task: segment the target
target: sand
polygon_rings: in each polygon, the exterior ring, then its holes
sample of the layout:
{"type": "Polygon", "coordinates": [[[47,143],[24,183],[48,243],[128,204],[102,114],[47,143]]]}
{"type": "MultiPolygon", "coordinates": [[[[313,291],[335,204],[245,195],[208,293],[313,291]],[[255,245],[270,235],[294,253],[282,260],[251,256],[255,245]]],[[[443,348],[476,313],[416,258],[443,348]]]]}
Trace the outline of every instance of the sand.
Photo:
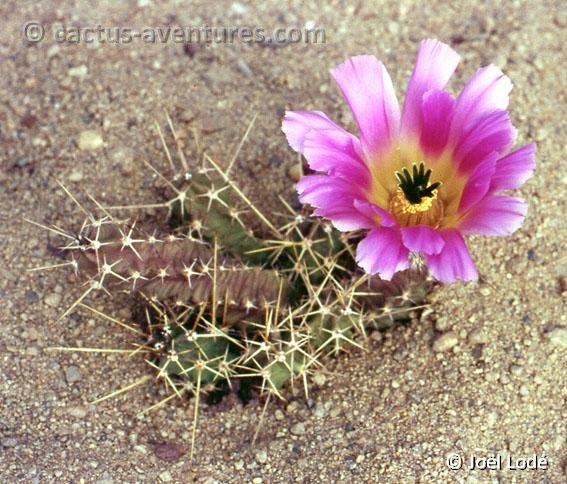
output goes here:
{"type": "MultiPolygon", "coordinates": [[[[564,146],[566,12],[559,1],[469,2],[329,2],[260,2],[98,1],[79,0],[72,2],[3,1],[0,7],[0,139],[2,148],[0,178],[1,303],[0,482],[151,482],[563,482],[567,481],[566,408],[566,315],[565,201],[564,146]],[[166,110],[178,128],[190,160],[195,158],[192,129],[198,129],[202,146],[218,161],[228,160],[253,114],[258,113],[256,125],[238,160],[236,177],[248,193],[267,207],[276,207],[278,194],[293,200],[293,184],[286,173],[298,161],[279,129],[284,109],[319,109],[352,128],[350,115],[327,70],[351,54],[373,53],[385,62],[401,96],[411,72],[418,41],[433,36],[452,44],[463,57],[451,87],[456,91],[478,66],[494,62],[514,81],[510,115],[518,129],[518,143],[538,142],[537,174],[519,191],[531,204],[525,225],[510,238],[470,238],[470,246],[482,277],[480,283],[456,284],[437,290],[421,321],[389,331],[371,342],[369,353],[356,352],[330,363],[329,373],[314,386],[307,401],[300,392],[290,393],[288,401],[270,403],[256,446],[250,443],[263,406],[259,401],[244,405],[233,397],[214,407],[202,406],[195,461],[187,457],[192,405],[186,400],[175,401],[139,419],[136,414],[165,396],[164,388],[145,384],[124,395],[91,406],[89,402],[148,374],[143,358],[48,351],[51,346],[125,347],[129,339],[121,329],[81,309],[57,320],[79,293],[65,271],[25,272],[28,268],[52,263],[51,237],[22,218],[69,227],[79,225],[83,215],[61,191],[57,178],[88,203],[87,192],[106,205],[159,201],[159,184],[142,162],[143,157],[164,168],[168,167],[154,125],[165,127],[166,110]],[[56,42],[49,33],[36,45],[22,40],[23,24],[36,20],[52,29],[73,25],[82,27],[255,26],[262,28],[320,26],[326,29],[326,43],[267,46],[242,42],[183,45],[178,43],[78,44],[56,42]],[[449,470],[446,459],[455,452],[466,460],[498,453],[516,458],[546,455],[547,470],[481,470],[449,470]]],[[[127,298],[94,298],[89,303],[119,317],[129,318],[127,298]]],[[[154,220],[164,219],[160,210],[148,210],[154,220]]]]}

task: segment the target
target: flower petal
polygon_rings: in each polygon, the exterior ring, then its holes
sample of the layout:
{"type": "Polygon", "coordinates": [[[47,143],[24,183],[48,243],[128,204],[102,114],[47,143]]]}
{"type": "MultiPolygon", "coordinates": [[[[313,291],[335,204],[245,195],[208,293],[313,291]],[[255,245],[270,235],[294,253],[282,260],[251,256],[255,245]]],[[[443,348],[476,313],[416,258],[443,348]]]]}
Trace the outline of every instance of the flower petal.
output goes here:
{"type": "Polygon", "coordinates": [[[321,111],[286,111],[282,124],[282,130],[285,134],[290,145],[297,152],[303,153],[303,143],[308,132],[312,130],[322,130],[335,129],[338,131],[345,131],[334,123],[321,111]]]}
{"type": "Polygon", "coordinates": [[[389,227],[396,225],[396,221],[391,214],[377,205],[373,203],[362,200],[356,199],[354,201],[354,206],[359,212],[363,214],[370,219],[377,220],[377,224],[384,226],[389,227]]]}
{"type": "Polygon", "coordinates": [[[282,129],[286,135],[292,148],[304,155],[311,169],[315,171],[322,171],[332,175],[343,176],[352,179],[355,183],[368,187],[370,183],[370,172],[360,155],[361,151],[360,144],[357,138],[334,123],[322,112],[299,112],[287,111],[282,124],[282,129]]]}
{"type": "Polygon", "coordinates": [[[448,92],[437,90],[431,90],[424,93],[421,111],[422,123],[421,130],[420,143],[421,147],[425,153],[433,157],[437,156],[443,151],[446,146],[448,141],[455,102],[454,98],[448,92]]]}
{"type": "Polygon", "coordinates": [[[535,168],[535,161],[536,145],[532,143],[525,146],[507,155],[496,162],[495,172],[492,177],[489,192],[497,192],[503,190],[514,189],[519,188],[532,174],[535,168]]]}
{"type": "Polygon", "coordinates": [[[438,231],[428,226],[422,225],[416,225],[418,226],[404,227],[401,228],[403,242],[406,248],[412,251],[419,252],[425,254],[438,254],[443,248],[445,243],[443,238],[438,231]]]}
{"type": "Polygon", "coordinates": [[[527,205],[523,200],[515,197],[503,196],[492,196],[487,197],[483,200],[471,208],[469,212],[465,215],[459,225],[459,229],[462,233],[467,234],[489,235],[500,236],[509,235],[518,229],[522,224],[527,212],[527,205]]]}
{"type": "Polygon", "coordinates": [[[455,108],[455,114],[452,125],[452,133],[458,134],[463,131],[466,126],[472,124],[480,117],[497,110],[505,110],[509,102],[509,94],[512,88],[512,84],[509,78],[503,74],[501,70],[492,64],[483,68],[477,70],[475,74],[469,79],[464,88],[458,97],[455,108]]]}
{"type": "Polygon", "coordinates": [[[309,175],[301,178],[296,187],[299,195],[300,201],[316,207],[314,214],[331,220],[337,229],[344,231],[354,230],[362,228],[371,228],[375,226],[374,222],[356,209],[353,204],[353,199],[363,197],[357,186],[344,179],[325,175],[309,175]]]}
{"type": "Polygon", "coordinates": [[[350,107],[360,132],[361,141],[366,155],[370,157],[377,153],[385,151],[389,148],[393,139],[398,135],[400,115],[399,108],[390,76],[382,63],[372,55],[354,56],[331,70],[331,74],[342,92],[350,107]]]}
{"type": "Polygon", "coordinates": [[[458,65],[460,57],[451,47],[435,39],[428,39],[421,42],[414,69],[408,85],[404,105],[402,119],[402,134],[414,134],[418,137],[426,124],[421,115],[422,111],[422,102],[424,94],[430,90],[442,90],[445,86],[458,65]]]}
{"type": "Polygon", "coordinates": [[[442,232],[442,236],[444,240],[444,245],[443,249],[440,253],[432,255],[426,255],[425,257],[430,273],[439,281],[445,283],[451,283],[457,280],[478,280],[478,273],[474,263],[471,258],[463,238],[457,230],[447,230],[442,232]]]}
{"type": "Polygon", "coordinates": [[[458,210],[459,214],[465,212],[485,197],[488,192],[496,166],[496,162],[498,157],[498,153],[493,152],[482,162],[478,164],[468,179],[464,187],[461,197],[458,210]]]}
{"type": "Polygon", "coordinates": [[[476,122],[469,125],[455,140],[454,157],[461,173],[469,173],[491,153],[495,152],[502,154],[510,148],[515,138],[516,132],[511,123],[508,113],[500,110],[488,114],[478,118],[476,122]]]}
{"type": "Polygon", "coordinates": [[[357,249],[356,258],[357,262],[367,273],[372,274],[378,273],[381,278],[389,281],[396,272],[407,269],[409,266],[408,251],[402,243],[400,230],[396,227],[382,227],[371,230],[364,239],[359,242],[357,249]]]}

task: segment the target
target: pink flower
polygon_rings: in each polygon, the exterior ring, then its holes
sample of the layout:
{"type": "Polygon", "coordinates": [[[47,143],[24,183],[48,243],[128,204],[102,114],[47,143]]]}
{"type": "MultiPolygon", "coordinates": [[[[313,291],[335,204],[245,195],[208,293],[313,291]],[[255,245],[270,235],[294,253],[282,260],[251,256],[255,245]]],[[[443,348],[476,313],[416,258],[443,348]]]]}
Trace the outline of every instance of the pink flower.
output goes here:
{"type": "Polygon", "coordinates": [[[459,55],[448,46],[436,40],[424,40],[421,44],[401,113],[390,78],[383,64],[373,56],[355,56],[330,71],[349,105],[361,135],[357,138],[333,122],[322,112],[287,111],[282,128],[292,148],[304,155],[311,169],[320,173],[302,177],[297,186],[301,201],[315,207],[315,215],[327,218],[341,231],[364,229],[369,231],[357,247],[357,261],[364,270],[388,280],[398,271],[409,268],[409,252],[421,253],[434,278],[446,283],[458,280],[477,280],[478,273],[462,237],[467,234],[508,235],[520,227],[528,209],[523,200],[498,192],[519,188],[531,175],[535,166],[535,144],[530,144],[509,153],[516,134],[506,110],[512,85],[510,79],[492,65],[479,69],[468,81],[456,99],[444,89],[459,61],[459,55]]]}

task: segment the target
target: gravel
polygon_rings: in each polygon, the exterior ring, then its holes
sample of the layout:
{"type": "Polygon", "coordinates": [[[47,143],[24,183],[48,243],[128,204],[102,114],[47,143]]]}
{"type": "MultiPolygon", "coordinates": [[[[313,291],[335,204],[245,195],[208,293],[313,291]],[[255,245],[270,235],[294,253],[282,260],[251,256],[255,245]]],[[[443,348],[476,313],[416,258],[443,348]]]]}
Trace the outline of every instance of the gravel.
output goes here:
{"type": "MultiPolygon", "coordinates": [[[[415,2],[403,1],[328,3],[271,1],[245,4],[245,17],[226,17],[233,2],[192,1],[190,11],[173,0],[154,2],[99,2],[94,10],[91,2],[16,2],[7,0],[2,23],[0,94],[0,116],[3,154],[0,172],[0,259],[2,263],[0,326],[2,405],[0,482],[169,482],[344,482],[509,482],[565,482],[565,342],[565,291],[559,278],[566,277],[563,241],[567,239],[562,214],[566,213],[563,140],[564,16],[559,2],[511,2],[504,8],[495,2],[415,2]],[[88,193],[104,205],[156,203],[163,186],[141,162],[146,159],[167,174],[168,164],[155,129],[156,121],[171,142],[164,111],[170,113],[188,161],[195,164],[201,155],[192,142],[195,129],[201,146],[211,157],[228,163],[252,115],[259,115],[232,171],[242,188],[270,215],[283,212],[278,195],[298,206],[293,183],[285,173],[299,162],[279,130],[284,109],[319,110],[356,133],[350,112],[327,71],[352,54],[375,54],[386,64],[398,94],[402,93],[411,73],[418,40],[434,35],[454,45],[463,57],[449,88],[456,92],[476,68],[496,59],[512,79],[511,118],[518,131],[518,145],[538,139],[538,167],[533,178],[516,194],[530,201],[525,225],[510,237],[477,237],[467,239],[483,282],[440,287],[433,296],[432,311],[450,325],[440,328],[427,318],[372,336],[369,352],[356,351],[330,361],[324,386],[311,386],[309,396],[328,410],[322,418],[307,408],[298,384],[295,413],[285,414],[286,402],[270,402],[254,447],[252,443],[263,401],[244,404],[231,397],[216,407],[201,406],[194,462],[184,452],[175,463],[163,461],[151,451],[158,442],[173,441],[189,445],[193,402],[176,398],[138,418],[139,413],[167,397],[165,384],[146,384],[97,404],[95,411],[77,419],[68,411],[137,381],[149,372],[143,356],[47,350],[54,347],[131,348],[132,338],[124,330],[78,306],[72,318],[58,318],[79,294],[69,271],[27,272],[32,267],[62,262],[54,255],[57,238],[24,221],[24,218],[78,230],[85,214],[63,193],[56,180],[68,183],[81,205],[93,209],[88,193]],[[295,26],[311,21],[326,28],[326,44],[289,44],[275,48],[250,44],[174,44],[72,45],[53,41],[50,30],[58,25],[199,26],[216,21],[224,25],[295,26]],[[525,473],[449,471],[443,457],[452,452],[475,456],[499,449],[519,457],[545,453],[551,462],[548,470],[525,473]],[[46,40],[37,44],[22,42],[22,25],[36,18],[47,24],[46,40]],[[433,352],[437,330],[441,339],[452,330],[459,340],[449,351],[433,352]],[[79,380],[68,385],[65,368],[80,367],[79,380]],[[264,448],[270,455],[265,465],[256,463],[255,452],[264,448]],[[302,419],[304,435],[290,435],[290,427],[302,419]],[[252,78],[235,66],[240,57],[252,71],[252,78]],[[26,292],[34,288],[42,303],[28,302],[26,292]],[[480,325],[487,343],[471,343],[480,325]],[[85,75],[70,77],[69,69],[87,67],[85,75]],[[83,173],[80,182],[66,179],[75,169],[83,173]],[[24,335],[38,332],[33,343],[24,335]],[[344,432],[348,422],[356,430],[344,432]],[[269,163],[273,155],[282,163],[269,163]]],[[[84,302],[116,316],[127,303],[121,296],[89,298],[84,302]]],[[[165,211],[157,209],[119,214],[164,221],[165,211]]]]}

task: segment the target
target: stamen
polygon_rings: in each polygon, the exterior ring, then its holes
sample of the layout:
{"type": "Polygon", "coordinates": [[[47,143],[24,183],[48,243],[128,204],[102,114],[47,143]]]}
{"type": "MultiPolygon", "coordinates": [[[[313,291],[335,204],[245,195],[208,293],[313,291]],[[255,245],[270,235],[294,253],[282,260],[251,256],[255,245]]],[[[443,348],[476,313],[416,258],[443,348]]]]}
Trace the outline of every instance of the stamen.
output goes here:
{"type": "MultiPolygon", "coordinates": [[[[425,170],[424,162],[420,162],[419,167],[414,162],[412,169],[412,175],[406,167],[404,167],[401,173],[396,171],[395,175],[399,182],[399,187],[403,193],[406,199],[410,204],[419,205],[424,202],[424,199],[433,198],[437,188],[441,185],[441,182],[436,182],[428,186],[432,172],[431,169],[425,170]]],[[[418,211],[424,211],[419,209],[418,209],[418,211]]]]}

